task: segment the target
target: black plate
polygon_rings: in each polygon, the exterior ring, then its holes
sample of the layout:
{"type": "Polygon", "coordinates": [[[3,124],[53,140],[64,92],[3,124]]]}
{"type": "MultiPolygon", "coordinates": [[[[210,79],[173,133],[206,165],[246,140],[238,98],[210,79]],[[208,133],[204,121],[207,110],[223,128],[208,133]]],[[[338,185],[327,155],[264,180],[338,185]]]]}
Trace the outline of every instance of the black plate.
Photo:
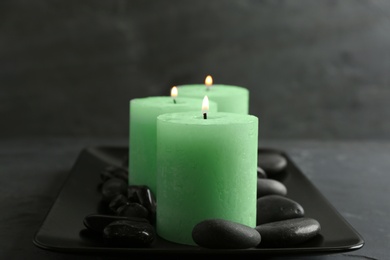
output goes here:
{"type": "Polygon", "coordinates": [[[272,149],[262,148],[258,152],[266,152],[271,151],[281,153],[288,161],[287,171],[281,180],[288,189],[288,197],[300,203],[305,210],[305,216],[313,218],[319,221],[321,225],[321,233],[316,237],[301,245],[287,248],[258,248],[235,250],[218,250],[206,249],[195,246],[180,245],[158,238],[150,248],[125,248],[109,247],[96,237],[88,236],[82,221],[86,215],[99,212],[99,203],[101,199],[101,194],[97,188],[100,181],[99,172],[108,165],[123,166],[128,152],[127,147],[91,147],[82,150],[56,200],[35,236],[33,241],[35,245],[41,248],[54,251],[88,253],[110,253],[145,254],[193,254],[197,253],[218,254],[222,253],[237,254],[275,255],[296,254],[330,254],[360,249],[364,244],[364,240],[354,229],[337,211],[297,167],[285,152],[272,149]]]}

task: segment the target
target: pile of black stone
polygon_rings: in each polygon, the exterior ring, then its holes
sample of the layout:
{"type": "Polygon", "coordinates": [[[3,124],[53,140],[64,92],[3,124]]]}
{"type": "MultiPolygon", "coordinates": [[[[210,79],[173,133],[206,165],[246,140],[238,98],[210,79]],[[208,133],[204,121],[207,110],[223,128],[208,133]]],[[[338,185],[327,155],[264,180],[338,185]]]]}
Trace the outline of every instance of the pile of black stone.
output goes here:
{"type": "MultiPolygon", "coordinates": [[[[255,229],[235,222],[222,219],[207,219],[197,224],[194,228],[192,233],[193,241],[201,247],[210,248],[222,248],[237,249],[256,248],[289,247],[298,245],[311,239],[319,234],[321,230],[321,225],[316,219],[305,217],[304,208],[297,202],[287,197],[287,188],[281,180],[287,173],[288,160],[278,152],[266,151],[259,156],[257,174],[257,216],[255,229]]],[[[154,195],[147,186],[128,185],[128,172],[127,167],[119,167],[109,166],[100,172],[101,179],[100,188],[103,213],[91,214],[84,218],[84,224],[88,230],[98,236],[102,237],[107,244],[116,247],[151,247],[156,239],[155,223],[156,219],[156,201],[154,195]]]]}
{"type": "Polygon", "coordinates": [[[258,164],[257,195],[257,225],[255,229],[261,234],[261,243],[258,244],[258,247],[285,247],[298,245],[316,236],[321,230],[321,225],[316,219],[305,217],[305,213],[304,209],[298,202],[286,197],[288,193],[286,186],[280,181],[285,178],[288,173],[287,169],[288,163],[287,159],[280,153],[273,151],[259,151],[258,164]]]}
{"type": "Polygon", "coordinates": [[[103,238],[107,245],[122,247],[148,247],[155,241],[156,235],[155,229],[156,209],[156,203],[154,195],[147,186],[133,185],[128,185],[128,171],[125,167],[108,166],[100,172],[100,177],[101,181],[99,187],[102,197],[101,196],[100,212],[96,214],[90,214],[84,218],[84,224],[88,230],[103,238]]]}

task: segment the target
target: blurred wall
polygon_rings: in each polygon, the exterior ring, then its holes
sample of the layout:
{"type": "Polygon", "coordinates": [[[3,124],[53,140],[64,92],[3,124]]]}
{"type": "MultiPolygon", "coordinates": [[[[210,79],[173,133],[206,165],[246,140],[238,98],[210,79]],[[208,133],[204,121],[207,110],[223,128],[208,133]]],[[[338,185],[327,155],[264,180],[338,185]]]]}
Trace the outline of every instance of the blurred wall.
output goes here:
{"type": "Polygon", "coordinates": [[[212,74],[215,83],[239,85],[250,89],[250,112],[260,118],[259,138],[319,138],[323,139],[390,138],[390,75],[390,1],[336,0],[255,1],[251,0],[199,0],[195,1],[177,0],[155,1],[146,0],[76,1],[38,0],[1,0],[0,8],[0,138],[23,136],[128,136],[128,101],[133,98],[155,95],[168,95],[172,85],[203,82],[205,75],[212,74]]]}

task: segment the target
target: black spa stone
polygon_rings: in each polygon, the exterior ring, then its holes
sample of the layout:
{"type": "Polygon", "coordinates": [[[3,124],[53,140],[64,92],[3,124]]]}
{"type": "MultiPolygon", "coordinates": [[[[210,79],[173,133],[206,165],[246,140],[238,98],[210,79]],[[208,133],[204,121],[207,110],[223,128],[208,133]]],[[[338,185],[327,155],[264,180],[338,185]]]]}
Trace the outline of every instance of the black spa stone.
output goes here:
{"type": "Polygon", "coordinates": [[[120,216],[107,215],[95,214],[90,214],[85,217],[83,221],[84,226],[89,230],[98,233],[102,233],[105,227],[109,224],[115,221],[122,220],[127,220],[135,222],[148,223],[149,223],[147,219],[141,218],[132,218],[120,216]]]}
{"type": "Polygon", "coordinates": [[[128,185],[124,180],[116,178],[111,178],[104,182],[101,190],[102,196],[102,200],[109,203],[112,199],[118,195],[122,194],[123,195],[127,195],[127,189],[128,185]]]}
{"type": "Polygon", "coordinates": [[[287,187],[281,182],[277,180],[271,179],[269,179],[257,178],[257,198],[259,198],[268,195],[277,195],[286,196],[287,194],[287,187]]]}
{"type": "Polygon", "coordinates": [[[262,240],[258,247],[285,247],[294,246],[305,242],[319,234],[321,230],[321,225],[317,220],[312,218],[303,217],[301,218],[297,218],[285,220],[278,221],[259,225],[255,228],[261,236],[262,240]]]}
{"type": "Polygon", "coordinates": [[[153,224],[154,222],[155,224],[156,208],[156,200],[154,195],[147,185],[129,185],[128,188],[128,197],[129,201],[136,202],[140,204],[146,208],[148,210],[149,214],[149,218],[153,224]]]}
{"type": "Polygon", "coordinates": [[[140,186],[136,185],[128,185],[127,196],[128,201],[131,202],[140,203],[140,201],[139,197],[137,193],[137,189],[138,190],[140,186]]]}
{"type": "Polygon", "coordinates": [[[155,211],[156,209],[156,202],[155,197],[151,190],[145,185],[129,185],[128,188],[128,197],[130,201],[137,202],[141,204],[149,210],[151,211],[155,211]]]}
{"type": "Polygon", "coordinates": [[[262,168],[266,173],[269,179],[270,178],[277,178],[277,175],[282,172],[286,169],[288,163],[286,158],[282,155],[276,152],[268,151],[266,152],[260,152],[258,155],[258,166],[262,168]]]}
{"type": "Polygon", "coordinates": [[[128,200],[127,196],[122,194],[118,194],[112,199],[108,205],[108,206],[112,213],[116,213],[119,207],[126,205],[128,202],[128,200]]]}
{"type": "Polygon", "coordinates": [[[147,209],[142,205],[138,203],[128,203],[124,205],[119,207],[117,210],[117,215],[122,216],[131,217],[144,218],[148,219],[149,217],[149,213],[147,209]]]}
{"type": "Polygon", "coordinates": [[[217,249],[245,249],[255,247],[261,242],[261,237],[259,233],[256,229],[242,224],[222,219],[207,219],[197,224],[193,229],[192,233],[192,237],[195,243],[202,247],[206,248],[217,249]]]}
{"type": "Polygon", "coordinates": [[[121,179],[127,183],[128,181],[128,172],[127,170],[123,168],[110,165],[103,169],[100,173],[100,177],[102,182],[104,182],[112,178],[117,178],[121,179]]]}
{"type": "Polygon", "coordinates": [[[283,196],[277,195],[267,195],[257,199],[257,225],[288,219],[304,217],[304,208],[297,202],[293,200],[283,196]]]}
{"type": "Polygon", "coordinates": [[[267,178],[267,174],[266,173],[262,168],[258,166],[257,169],[257,177],[260,178],[267,178]]]}
{"type": "Polygon", "coordinates": [[[150,223],[146,222],[140,222],[128,220],[121,220],[112,222],[104,228],[103,232],[103,236],[108,244],[117,247],[147,247],[151,245],[156,238],[155,229],[150,223]]]}

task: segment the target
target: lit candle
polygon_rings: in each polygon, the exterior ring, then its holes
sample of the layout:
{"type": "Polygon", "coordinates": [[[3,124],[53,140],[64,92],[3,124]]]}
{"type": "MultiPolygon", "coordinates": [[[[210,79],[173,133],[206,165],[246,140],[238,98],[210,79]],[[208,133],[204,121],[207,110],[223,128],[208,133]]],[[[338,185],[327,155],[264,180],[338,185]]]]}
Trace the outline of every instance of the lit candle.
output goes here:
{"type": "Polygon", "coordinates": [[[178,90],[176,86],[173,86],[171,89],[171,96],[173,100],[173,101],[176,105],[176,98],[178,94],[178,90]]]}
{"type": "Polygon", "coordinates": [[[202,103],[202,108],[203,118],[206,119],[207,119],[207,113],[209,109],[209,101],[207,96],[205,96],[202,103]]]}
{"type": "Polygon", "coordinates": [[[212,75],[207,75],[205,79],[206,90],[208,91],[213,84],[213,80],[211,76],[212,75]]]}
{"type": "Polygon", "coordinates": [[[243,114],[249,114],[249,89],[239,86],[219,84],[213,84],[213,79],[209,74],[205,79],[205,84],[193,84],[183,85],[177,86],[180,92],[180,96],[202,98],[206,95],[208,96],[209,100],[215,101],[218,105],[218,112],[229,112],[243,114]]]}
{"type": "MultiPolygon", "coordinates": [[[[198,111],[202,103],[202,99],[183,97],[177,97],[177,93],[173,89],[170,96],[148,97],[132,99],[129,103],[130,110],[129,133],[129,184],[134,185],[147,185],[156,196],[156,120],[157,116],[166,113],[188,111],[198,111]]],[[[210,109],[217,112],[217,104],[210,101],[210,109]]]]}
{"type": "Polygon", "coordinates": [[[234,113],[202,111],[207,114],[206,120],[199,110],[198,112],[191,112],[171,113],[158,116],[157,121],[157,192],[156,229],[159,236],[170,241],[183,244],[196,245],[192,239],[192,230],[195,225],[204,219],[213,218],[221,218],[254,227],[256,226],[257,158],[258,138],[258,117],[234,113]]]}

